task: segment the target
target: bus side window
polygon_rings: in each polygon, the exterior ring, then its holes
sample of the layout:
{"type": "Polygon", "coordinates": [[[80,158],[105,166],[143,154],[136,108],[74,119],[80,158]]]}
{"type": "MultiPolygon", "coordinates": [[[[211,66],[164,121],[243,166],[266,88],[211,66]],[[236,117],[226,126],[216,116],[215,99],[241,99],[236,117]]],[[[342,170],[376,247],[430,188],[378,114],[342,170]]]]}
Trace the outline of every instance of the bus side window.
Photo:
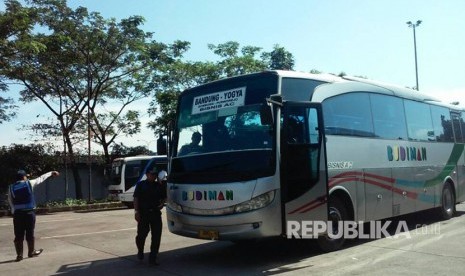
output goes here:
{"type": "Polygon", "coordinates": [[[456,143],[462,143],[464,142],[462,132],[463,131],[461,125],[463,125],[463,120],[460,115],[460,113],[452,113],[451,115],[452,119],[454,134],[456,143]]]}

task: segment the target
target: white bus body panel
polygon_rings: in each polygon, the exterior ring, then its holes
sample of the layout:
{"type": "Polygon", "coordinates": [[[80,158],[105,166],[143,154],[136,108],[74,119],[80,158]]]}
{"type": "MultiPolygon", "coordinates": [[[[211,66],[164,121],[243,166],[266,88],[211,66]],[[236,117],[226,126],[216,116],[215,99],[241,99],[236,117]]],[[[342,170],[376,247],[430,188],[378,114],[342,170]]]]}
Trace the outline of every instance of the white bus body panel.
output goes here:
{"type": "Polygon", "coordinates": [[[167,191],[171,199],[184,207],[200,209],[206,212],[210,210],[216,210],[233,206],[249,200],[264,193],[275,190],[274,200],[264,208],[248,212],[234,214],[218,215],[195,215],[176,212],[167,207],[167,218],[169,230],[176,234],[195,238],[199,238],[199,231],[217,231],[219,240],[227,240],[248,239],[275,236],[281,235],[281,214],[280,205],[279,184],[276,177],[267,177],[256,180],[232,183],[204,184],[178,184],[168,183],[167,191]],[[216,192],[218,196],[220,191],[224,193],[227,191],[233,191],[233,198],[226,200],[208,200],[208,192],[216,192]]]}
{"type": "MultiPolygon", "coordinates": [[[[140,155],[142,156],[137,156],[118,158],[113,161],[122,161],[123,163],[120,183],[117,185],[109,185],[108,188],[109,194],[107,199],[114,200],[118,200],[124,203],[132,204],[134,200],[133,195],[135,188],[135,183],[127,190],[125,190],[126,162],[130,161],[147,160],[152,160],[157,163],[164,164],[167,162],[167,155],[140,155]],[[112,191],[121,191],[117,193],[112,193],[112,191]],[[161,161],[166,160],[165,163],[161,161]]],[[[138,181],[142,181],[146,179],[145,171],[143,174],[138,181]]],[[[145,170],[148,164],[141,170],[145,170]]]]}
{"type": "MultiPolygon", "coordinates": [[[[356,221],[366,221],[386,218],[432,208],[439,206],[443,183],[450,177],[456,184],[457,179],[456,166],[447,166],[455,145],[448,143],[436,143],[386,140],[380,139],[358,138],[343,136],[335,136],[327,135],[328,170],[330,194],[339,187],[343,187],[353,199],[356,221]],[[389,161],[388,154],[388,148],[399,149],[415,148],[416,153],[421,152],[426,153],[425,159],[405,160],[395,160],[389,161]],[[359,203],[354,200],[359,198],[359,203]],[[358,152],[363,148],[364,152],[358,152]]],[[[463,166],[463,159],[461,159],[457,167],[463,166]]],[[[457,194],[461,196],[460,190],[457,194]]]]}

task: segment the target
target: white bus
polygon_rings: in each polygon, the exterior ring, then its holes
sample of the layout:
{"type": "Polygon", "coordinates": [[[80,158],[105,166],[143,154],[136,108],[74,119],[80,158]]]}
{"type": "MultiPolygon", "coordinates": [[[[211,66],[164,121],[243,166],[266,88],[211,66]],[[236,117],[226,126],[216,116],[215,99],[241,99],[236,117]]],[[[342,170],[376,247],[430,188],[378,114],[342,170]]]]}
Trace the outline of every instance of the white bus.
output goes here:
{"type": "MultiPolygon", "coordinates": [[[[331,75],[311,74],[286,71],[266,71],[216,81],[184,91],[179,98],[168,187],[167,218],[170,232],[184,236],[205,239],[238,240],[287,235],[288,222],[321,221],[349,221],[364,222],[388,218],[423,210],[437,208],[445,219],[453,215],[457,203],[465,200],[464,111],[440,102],[417,91],[355,78],[342,78],[331,75]],[[189,143],[194,133],[201,139],[196,150],[186,153],[180,150],[183,145],[189,143]]],[[[342,246],[344,239],[329,239],[327,234],[317,238],[323,250],[336,250],[342,246]]]]}
{"type": "Polygon", "coordinates": [[[167,171],[168,160],[166,155],[164,156],[158,156],[140,155],[130,157],[116,158],[112,163],[111,178],[112,184],[108,186],[109,199],[120,201],[132,209],[133,205],[133,194],[136,183],[146,178],[145,173],[147,167],[153,162],[155,162],[156,166],[159,171],[163,170],[167,171]]]}

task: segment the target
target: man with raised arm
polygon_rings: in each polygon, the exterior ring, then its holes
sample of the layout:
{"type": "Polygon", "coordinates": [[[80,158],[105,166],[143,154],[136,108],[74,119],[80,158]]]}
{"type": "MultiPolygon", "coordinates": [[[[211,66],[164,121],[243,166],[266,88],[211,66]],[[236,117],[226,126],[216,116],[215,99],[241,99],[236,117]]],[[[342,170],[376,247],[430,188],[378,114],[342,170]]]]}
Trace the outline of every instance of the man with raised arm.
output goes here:
{"type": "Polygon", "coordinates": [[[28,249],[28,257],[34,257],[38,256],[42,253],[43,249],[35,250],[35,242],[34,233],[36,217],[35,212],[36,205],[33,191],[33,187],[43,182],[48,178],[52,176],[56,176],[60,175],[57,171],[53,171],[46,173],[35,179],[29,180],[25,170],[19,170],[17,173],[16,183],[9,185],[8,199],[13,217],[14,232],[15,236],[14,242],[17,255],[16,260],[17,262],[23,260],[23,246],[24,236],[26,238],[28,249]]]}

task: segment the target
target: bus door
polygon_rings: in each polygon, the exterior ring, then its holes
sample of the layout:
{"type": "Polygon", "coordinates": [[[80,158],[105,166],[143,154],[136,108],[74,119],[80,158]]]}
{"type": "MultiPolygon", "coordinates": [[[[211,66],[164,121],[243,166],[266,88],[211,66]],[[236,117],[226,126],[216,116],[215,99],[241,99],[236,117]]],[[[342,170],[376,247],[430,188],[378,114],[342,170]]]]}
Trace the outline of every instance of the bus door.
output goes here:
{"type": "Polygon", "coordinates": [[[458,184],[456,188],[456,202],[459,202],[465,200],[465,189],[464,191],[465,183],[465,153],[464,149],[465,137],[465,125],[463,117],[463,113],[455,112],[451,112],[452,124],[456,143],[454,148],[458,150],[456,151],[461,151],[461,156],[457,163],[457,179],[455,182],[458,184]]]}
{"type": "Polygon", "coordinates": [[[317,103],[301,102],[284,102],[282,110],[281,147],[281,158],[280,162],[281,176],[281,185],[283,213],[283,230],[286,230],[289,223],[300,223],[301,226],[303,221],[327,221],[328,217],[327,194],[328,196],[326,153],[324,131],[321,104],[317,103]]]}

